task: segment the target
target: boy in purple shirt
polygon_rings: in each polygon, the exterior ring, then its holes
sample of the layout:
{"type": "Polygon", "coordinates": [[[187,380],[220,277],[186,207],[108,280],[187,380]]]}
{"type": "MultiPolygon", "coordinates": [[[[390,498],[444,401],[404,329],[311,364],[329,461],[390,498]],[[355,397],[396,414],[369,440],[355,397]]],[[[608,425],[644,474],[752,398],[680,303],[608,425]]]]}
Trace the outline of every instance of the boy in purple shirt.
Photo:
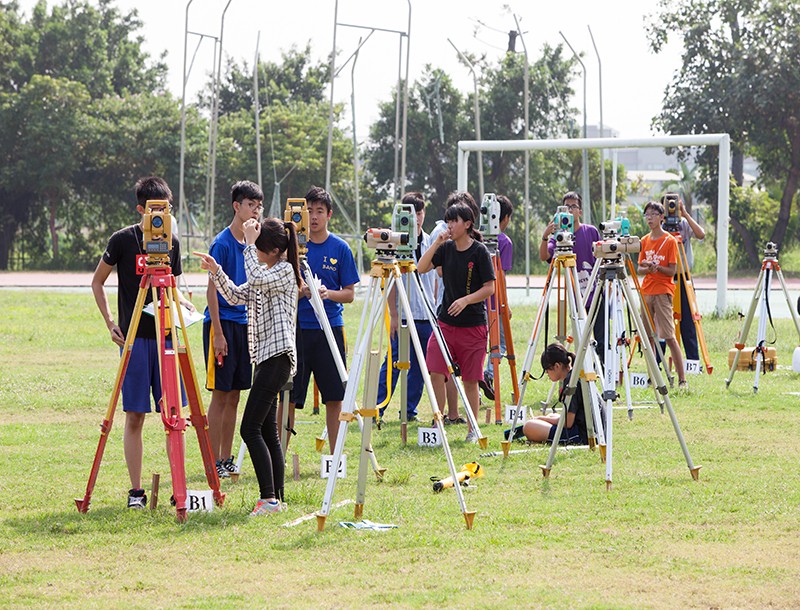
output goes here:
{"type": "MultiPolygon", "coordinates": [[[[588,285],[592,270],[596,260],[593,254],[593,243],[602,239],[598,229],[592,225],[581,223],[582,211],[582,199],[579,193],[570,190],[562,197],[562,203],[573,216],[574,237],[573,246],[573,251],[576,256],[576,270],[581,296],[585,295],[586,291],[595,288],[588,285]]],[[[539,249],[540,259],[544,262],[551,262],[556,247],[555,236],[557,226],[552,220],[544,230],[539,249]]],[[[604,360],[605,328],[605,318],[602,309],[605,304],[601,301],[593,327],[595,340],[597,341],[596,350],[601,362],[604,360]]],[[[591,295],[587,302],[587,307],[591,300],[591,295]]]]}

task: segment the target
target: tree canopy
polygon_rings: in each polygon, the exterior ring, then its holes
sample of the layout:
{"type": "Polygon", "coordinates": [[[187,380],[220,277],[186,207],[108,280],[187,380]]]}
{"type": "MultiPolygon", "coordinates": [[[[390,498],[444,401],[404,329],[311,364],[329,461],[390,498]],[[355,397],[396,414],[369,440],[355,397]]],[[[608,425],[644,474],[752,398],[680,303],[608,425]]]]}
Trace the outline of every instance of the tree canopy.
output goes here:
{"type": "MultiPolygon", "coordinates": [[[[746,197],[735,200],[761,202],[759,208],[764,209],[763,197],[773,200],[777,209],[769,228],[750,222],[734,203],[731,208],[731,225],[751,264],[759,264],[762,243],[768,239],[784,246],[797,228],[797,215],[791,214],[800,182],[800,71],[796,59],[800,53],[800,5],[792,0],[662,0],[660,10],[648,27],[651,47],[658,52],[671,35],[681,36],[684,48],[681,67],[665,94],[663,110],[653,122],[667,133],[698,133],[725,132],[730,134],[734,159],[733,175],[742,186],[741,160],[746,153],[757,159],[761,173],[760,186],[766,189],[766,194],[757,198],[746,197]]],[[[702,193],[710,199],[715,215],[717,160],[716,150],[709,149],[697,155],[706,182],[702,193]]]]}

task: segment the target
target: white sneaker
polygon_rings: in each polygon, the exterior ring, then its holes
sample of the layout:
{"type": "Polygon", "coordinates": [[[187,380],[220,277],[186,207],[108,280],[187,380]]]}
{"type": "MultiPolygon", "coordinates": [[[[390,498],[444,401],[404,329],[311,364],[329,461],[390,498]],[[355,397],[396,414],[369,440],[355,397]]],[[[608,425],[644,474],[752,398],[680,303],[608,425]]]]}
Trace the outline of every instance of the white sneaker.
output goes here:
{"type": "Polygon", "coordinates": [[[473,443],[473,444],[478,442],[478,437],[476,432],[472,430],[470,430],[467,435],[465,439],[466,444],[467,443],[473,443]]]}

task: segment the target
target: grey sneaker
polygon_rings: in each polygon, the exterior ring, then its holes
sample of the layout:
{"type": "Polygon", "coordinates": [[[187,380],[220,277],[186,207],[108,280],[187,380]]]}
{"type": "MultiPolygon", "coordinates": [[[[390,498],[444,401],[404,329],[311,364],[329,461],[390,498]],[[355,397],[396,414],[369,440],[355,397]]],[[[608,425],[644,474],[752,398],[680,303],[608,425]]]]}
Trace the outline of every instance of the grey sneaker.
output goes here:
{"type": "Polygon", "coordinates": [[[477,434],[474,430],[470,430],[467,435],[465,439],[466,444],[467,443],[473,443],[473,444],[478,442],[478,438],[477,434]]]}

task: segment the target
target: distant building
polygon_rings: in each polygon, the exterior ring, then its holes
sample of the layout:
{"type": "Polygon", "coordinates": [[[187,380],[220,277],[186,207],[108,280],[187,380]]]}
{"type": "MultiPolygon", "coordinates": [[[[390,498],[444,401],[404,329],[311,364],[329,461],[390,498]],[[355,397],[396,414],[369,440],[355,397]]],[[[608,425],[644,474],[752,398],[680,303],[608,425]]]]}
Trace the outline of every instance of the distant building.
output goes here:
{"type": "MultiPolygon", "coordinates": [[[[676,154],[667,155],[664,148],[621,148],[616,150],[618,163],[624,166],[626,173],[626,181],[629,187],[632,183],[637,182],[645,187],[644,192],[629,195],[626,203],[640,205],[651,199],[658,197],[666,190],[663,185],[680,178],[680,174],[671,173],[666,170],[675,170],[680,173],[680,164],[676,154]]],[[[757,162],[751,158],[746,158],[744,162],[744,185],[752,185],[758,177],[758,169],[757,162]]],[[[608,137],[615,138],[619,137],[619,132],[610,127],[603,125],[602,136],[598,125],[587,125],[587,134],[588,138],[608,137]]],[[[612,159],[612,150],[606,150],[606,159],[612,159]]],[[[690,162],[689,167],[694,167],[690,162]]]]}

